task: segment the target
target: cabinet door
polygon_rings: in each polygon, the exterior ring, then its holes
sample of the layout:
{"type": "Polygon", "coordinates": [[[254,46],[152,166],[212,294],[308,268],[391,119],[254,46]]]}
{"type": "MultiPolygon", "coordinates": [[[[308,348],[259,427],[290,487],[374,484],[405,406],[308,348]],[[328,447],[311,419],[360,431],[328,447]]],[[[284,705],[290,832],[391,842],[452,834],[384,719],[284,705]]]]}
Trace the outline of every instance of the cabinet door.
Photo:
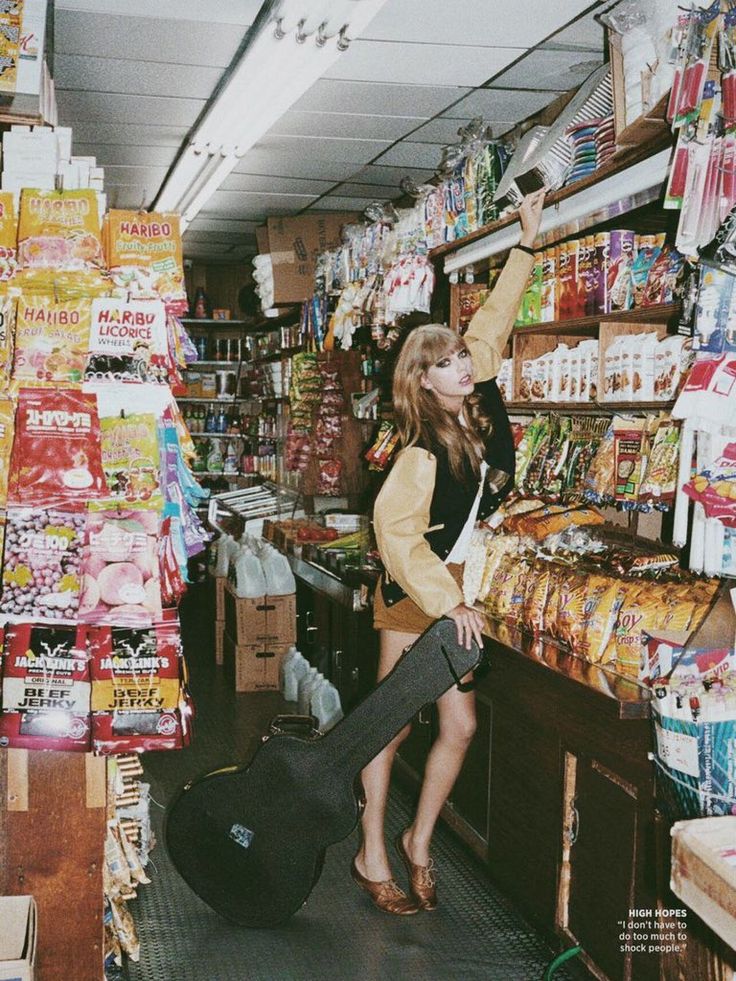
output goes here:
{"type": "Polygon", "coordinates": [[[476,702],[477,728],[475,736],[470,746],[460,774],[450,796],[450,801],[456,813],[487,843],[488,835],[490,776],[491,705],[488,700],[477,697],[476,702]]]}
{"type": "Polygon", "coordinates": [[[306,648],[302,653],[307,657],[311,665],[315,667],[326,677],[330,677],[331,669],[331,637],[333,601],[327,596],[315,590],[312,595],[312,608],[308,613],[306,630],[308,635],[308,640],[306,648]]]}
{"type": "Polygon", "coordinates": [[[313,617],[313,597],[314,593],[310,585],[296,577],[296,604],[297,648],[308,658],[308,650],[311,645],[311,639],[315,633],[311,628],[313,617]]]}
{"type": "Polygon", "coordinates": [[[339,692],[343,711],[346,712],[357,701],[357,675],[355,674],[357,662],[357,634],[356,613],[337,603],[333,603],[331,611],[331,632],[330,655],[331,661],[330,676],[333,683],[339,692]]]}
{"type": "Polygon", "coordinates": [[[577,758],[574,774],[569,753],[566,769],[568,847],[563,855],[563,876],[569,880],[566,916],[563,901],[560,910],[562,925],[570,937],[580,943],[586,955],[605,976],[612,979],[657,978],[656,958],[636,956],[636,970],[632,972],[632,954],[621,949],[623,945],[619,936],[628,917],[629,909],[649,905],[639,887],[637,869],[638,815],[639,805],[637,788],[594,759],[577,758]]]}
{"type": "Polygon", "coordinates": [[[427,757],[432,744],[436,727],[436,709],[434,705],[427,705],[420,710],[412,721],[410,734],[399,747],[398,754],[400,758],[408,767],[414,777],[420,780],[423,774],[427,757]]]}

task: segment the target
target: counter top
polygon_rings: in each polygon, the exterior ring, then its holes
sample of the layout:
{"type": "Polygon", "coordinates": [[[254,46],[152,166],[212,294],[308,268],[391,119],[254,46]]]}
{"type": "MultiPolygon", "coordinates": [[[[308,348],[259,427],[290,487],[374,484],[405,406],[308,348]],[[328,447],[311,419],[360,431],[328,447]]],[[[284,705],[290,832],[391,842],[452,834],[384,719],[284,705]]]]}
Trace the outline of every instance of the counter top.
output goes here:
{"type": "MultiPolygon", "coordinates": [[[[537,637],[486,617],[483,609],[478,607],[485,620],[484,634],[492,644],[497,644],[555,674],[617,703],[617,714],[620,719],[647,719],[650,713],[650,691],[638,684],[636,680],[624,677],[603,666],[591,663],[573,654],[549,638],[537,637]]],[[[360,587],[345,582],[335,574],[313,563],[290,555],[288,559],[294,574],[314,588],[328,595],[337,602],[355,611],[363,609],[360,587]]]]}

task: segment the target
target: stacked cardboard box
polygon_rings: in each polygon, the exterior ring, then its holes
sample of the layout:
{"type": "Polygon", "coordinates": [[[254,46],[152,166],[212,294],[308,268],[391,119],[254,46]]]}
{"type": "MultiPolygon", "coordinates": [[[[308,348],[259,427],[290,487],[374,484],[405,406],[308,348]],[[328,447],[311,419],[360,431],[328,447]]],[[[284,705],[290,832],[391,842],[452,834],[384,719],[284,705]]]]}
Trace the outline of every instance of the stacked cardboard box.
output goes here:
{"type": "Polygon", "coordinates": [[[215,659],[217,665],[223,665],[224,661],[223,653],[224,649],[225,621],[225,593],[227,577],[215,577],[213,581],[214,585],[215,632],[215,659]]]}
{"type": "Polygon", "coordinates": [[[291,645],[296,642],[296,595],[268,596],[254,599],[238,598],[229,582],[224,592],[225,621],[224,644],[224,665],[234,680],[236,692],[248,692],[266,690],[278,690],[281,661],[291,645]]]}

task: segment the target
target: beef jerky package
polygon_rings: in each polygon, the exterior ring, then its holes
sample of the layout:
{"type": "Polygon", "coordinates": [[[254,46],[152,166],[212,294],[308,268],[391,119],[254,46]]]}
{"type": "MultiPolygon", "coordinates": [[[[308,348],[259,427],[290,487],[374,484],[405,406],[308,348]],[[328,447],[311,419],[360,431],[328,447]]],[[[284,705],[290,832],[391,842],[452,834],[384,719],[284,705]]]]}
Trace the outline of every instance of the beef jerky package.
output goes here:
{"type": "Polygon", "coordinates": [[[88,502],[102,498],[106,490],[100,450],[100,429],[95,396],[71,390],[37,391],[22,389],[19,394],[14,445],[11,460],[8,500],[10,505],[71,510],[85,510],[88,502]]]}
{"type": "Polygon", "coordinates": [[[159,711],[176,709],[180,698],[181,676],[180,660],[181,644],[177,622],[157,624],[149,629],[133,629],[101,627],[94,630],[91,647],[92,711],[159,711]]]}
{"type": "Polygon", "coordinates": [[[90,681],[86,629],[82,627],[48,627],[25,622],[9,626],[5,632],[3,664],[2,709],[6,712],[62,713],[72,718],[88,715],[90,708],[90,681]]]}
{"type": "Polygon", "coordinates": [[[92,716],[93,748],[96,753],[104,755],[123,753],[182,749],[187,742],[181,714],[178,709],[167,711],[120,711],[109,714],[98,713],[92,716]]]}
{"type": "Polygon", "coordinates": [[[86,623],[119,626],[147,627],[161,618],[161,598],[158,553],[159,516],[154,511],[117,511],[92,513],[88,516],[87,537],[83,560],[83,584],[79,615],[80,620],[86,623]]]}
{"type": "Polygon", "coordinates": [[[27,508],[12,508],[8,510],[5,542],[2,596],[0,600],[0,612],[8,619],[32,619],[42,622],[75,622],[78,612],[82,577],[82,556],[86,514],[27,508]]]}
{"type": "Polygon", "coordinates": [[[0,748],[20,748],[34,750],[89,752],[91,747],[90,715],[77,716],[61,712],[6,712],[0,713],[0,748]]]}

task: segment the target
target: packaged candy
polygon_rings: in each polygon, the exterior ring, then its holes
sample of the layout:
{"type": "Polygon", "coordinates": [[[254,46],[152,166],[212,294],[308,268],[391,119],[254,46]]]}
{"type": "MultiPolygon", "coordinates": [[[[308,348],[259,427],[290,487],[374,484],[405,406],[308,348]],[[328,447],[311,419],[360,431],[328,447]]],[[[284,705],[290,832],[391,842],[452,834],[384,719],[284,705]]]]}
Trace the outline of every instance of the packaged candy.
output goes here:
{"type": "Polygon", "coordinates": [[[100,420],[102,462],[107,485],[107,499],[95,505],[104,508],[120,505],[130,508],[144,508],[161,511],[163,504],[161,486],[159,448],[156,416],[152,413],[123,413],[122,415],[102,416],[100,420]]]}
{"type": "Polygon", "coordinates": [[[92,381],[168,382],[168,353],[166,312],[163,302],[157,300],[129,301],[111,298],[99,298],[92,301],[88,355],[85,367],[85,379],[92,381]]]}
{"type": "Polygon", "coordinates": [[[14,278],[17,267],[17,253],[18,219],[15,208],[14,197],[11,191],[0,191],[0,282],[8,282],[14,278]]]}
{"type": "Polygon", "coordinates": [[[80,599],[82,554],[86,514],[26,508],[12,508],[8,510],[5,543],[2,597],[0,601],[0,610],[6,617],[19,618],[31,616],[41,622],[65,621],[72,622],[76,619],[80,599]]]}
{"type": "Polygon", "coordinates": [[[0,398],[0,509],[5,508],[7,504],[10,463],[13,443],[15,424],[15,405],[9,400],[0,398]]]}
{"type": "Polygon", "coordinates": [[[102,268],[104,264],[100,234],[100,225],[96,192],[91,190],[49,191],[24,188],[21,192],[20,215],[18,231],[18,265],[24,269],[46,269],[54,272],[102,268]]]}
{"type": "Polygon", "coordinates": [[[89,515],[87,528],[88,540],[84,550],[83,566],[84,578],[78,619],[83,623],[145,627],[161,618],[161,596],[159,578],[158,547],[159,515],[152,511],[95,512],[89,515]]]}
{"type": "Polygon", "coordinates": [[[0,296],[0,392],[7,392],[9,388],[13,363],[16,316],[16,298],[12,296],[0,296]]]}
{"type": "Polygon", "coordinates": [[[82,385],[90,332],[90,300],[85,298],[57,302],[51,297],[22,295],[18,301],[13,370],[13,382],[16,387],[27,386],[39,387],[57,385],[71,386],[82,385]]]}
{"type": "Polygon", "coordinates": [[[100,499],[105,493],[105,480],[101,461],[99,420],[94,396],[71,390],[39,391],[21,390],[16,415],[16,433],[12,451],[8,500],[11,505],[83,510],[89,501],[100,499]]]}
{"type": "Polygon", "coordinates": [[[105,216],[104,230],[105,250],[109,270],[115,284],[128,292],[133,299],[161,299],[172,313],[183,315],[188,307],[184,277],[180,223],[179,215],[170,213],[124,211],[112,209],[105,216]]]}

